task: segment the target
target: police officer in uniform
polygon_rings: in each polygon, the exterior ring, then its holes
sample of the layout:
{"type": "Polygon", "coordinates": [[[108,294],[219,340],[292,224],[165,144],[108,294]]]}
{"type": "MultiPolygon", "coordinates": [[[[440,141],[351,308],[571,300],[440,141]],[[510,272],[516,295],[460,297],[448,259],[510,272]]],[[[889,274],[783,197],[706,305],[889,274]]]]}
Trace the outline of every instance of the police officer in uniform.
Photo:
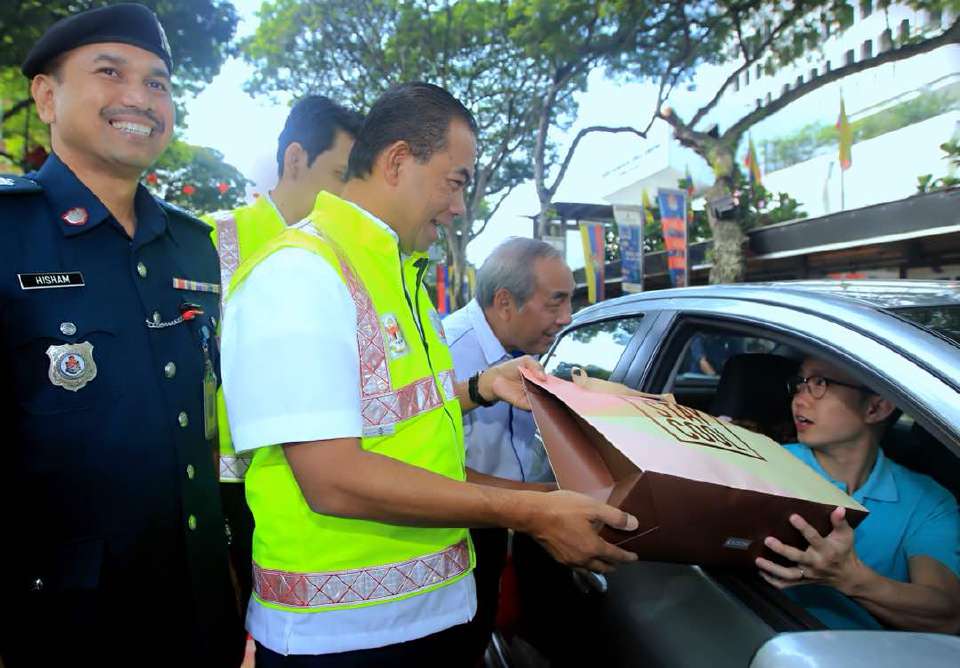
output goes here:
{"type": "Polygon", "coordinates": [[[123,4],[78,13],[55,24],[39,39],[23,64],[40,117],[50,127],[52,154],[37,173],[0,177],[0,407],[4,431],[0,485],[4,545],[0,561],[7,585],[0,621],[0,654],[6,667],[48,665],[119,665],[238,666],[243,655],[243,633],[228,567],[226,533],[212,457],[216,434],[215,397],[219,364],[214,333],[218,316],[218,263],[206,224],[150,195],[138,179],[170,142],[174,118],[170,76],[173,58],[156,15],[141,5],[123,4]]]}

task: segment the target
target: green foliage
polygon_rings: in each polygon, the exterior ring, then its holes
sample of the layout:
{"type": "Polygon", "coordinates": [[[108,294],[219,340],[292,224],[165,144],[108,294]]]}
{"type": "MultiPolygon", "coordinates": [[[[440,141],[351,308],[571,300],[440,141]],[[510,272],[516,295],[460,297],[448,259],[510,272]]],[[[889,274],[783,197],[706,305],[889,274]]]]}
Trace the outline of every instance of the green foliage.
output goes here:
{"type": "MultiPolygon", "coordinates": [[[[530,160],[525,157],[531,149],[537,99],[548,74],[534,67],[535,62],[510,40],[514,22],[508,4],[494,0],[453,2],[433,0],[413,3],[400,0],[275,0],[264,3],[259,13],[260,23],[255,34],[241,44],[241,53],[256,69],[246,88],[253,93],[306,95],[319,92],[364,111],[388,87],[404,81],[422,80],[442,85],[474,111],[480,126],[479,155],[474,190],[468,196],[468,215],[456,225],[461,235],[471,236],[474,222],[484,210],[480,200],[504,194],[531,176],[530,160]]],[[[564,103],[565,111],[573,111],[573,100],[564,103]]]]}
{"type": "MultiPolygon", "coordinates": [[[[176,83],[182,92],[196,93],[217,74],[224,59],[229,53],[229,44],[234,34],[238,19],[234,6],[226,0],[138,0],[154,10],[164,26],[174,58],[176,83]]],[[[20,0],[0,3],[0,69],[19,66],[34,43],[56,20],[86,9],[116,3],[108,0],[20,0]]]]}
{"type": "Polygon", "coordinates": [[[158,160],[147,179],[147,185],[155,195],[193,212],[205,213],[234,208],[243,203],[247,184],[253,184],[234,167],[224,162],[222,154],[211,148],[191,145],[175,138],[158,160]]]}
{"type": "Polygon", "coordinates": [[[949,175],[935,179],[929,174],[918,177],[918,192],[926,192],[960,185],[960,179],[956,175],[960,169],[960,139],[954,139],[940,145],[941,150],[945,153],[944,159],[948,161],[949,165],[949,175]]]}
{"type": "MultiPolygon", "coordinates": [[[[876,137],[925,120],[956,109],[960,109],[960,84],[955,83],[940,90],[924,92],[914,98],[852,122],[851,126],[855,143],[876,137]]],[[[837,132],[834,126],[821,123],[813,123],[805,126],[792,135],[766,143],[767,171],[774,171],[809,159],[829,148],[837,146],[837,132]]]]}

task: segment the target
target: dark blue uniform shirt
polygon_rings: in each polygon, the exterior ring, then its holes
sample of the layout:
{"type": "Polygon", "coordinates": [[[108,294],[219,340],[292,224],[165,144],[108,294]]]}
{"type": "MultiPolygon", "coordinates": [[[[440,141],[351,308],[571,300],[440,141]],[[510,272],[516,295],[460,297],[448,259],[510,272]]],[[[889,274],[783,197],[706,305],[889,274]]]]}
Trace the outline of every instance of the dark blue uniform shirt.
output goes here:
{"type": "Polygon", "coordinates": [[[220,296],[201,285],[219,283],[218,264],[206,224],[151,196],[141,184],[135,196],[136,232],[132,241],[98,198],[53,154],[38,173],[0,179],[0,407],[4,432],[0,494],[4,541],[0,562],[8,585],[0,643],[5,658],[20,655],[35,659],[71,641],[103,650],[134,644],[154,660],[168,651],[180,657],[176,665],[228,665],[241,625],[227,567],[227,540],[212,457],[214,442],[205,437],[203,380],[208,361],[217,367],[214,333],[220,296]],[[192,303],[204,313],[178,325],[148,327],[175,321],[192,303]],[[175,287],[175,279],[197,282],[175,287]]]}

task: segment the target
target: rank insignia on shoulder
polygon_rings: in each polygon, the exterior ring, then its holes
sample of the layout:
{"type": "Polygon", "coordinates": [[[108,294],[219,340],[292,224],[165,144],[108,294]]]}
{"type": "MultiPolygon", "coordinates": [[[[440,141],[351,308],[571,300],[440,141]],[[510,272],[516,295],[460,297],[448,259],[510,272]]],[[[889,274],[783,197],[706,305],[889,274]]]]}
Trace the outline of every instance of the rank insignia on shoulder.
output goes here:
{"type": "Polygon", "coordinates": [[[47,349],[46,353],[50,360],[48,376],[53,385],[74,392],[82,388],[96,377],[97,369],[93,354],[93,345],[87,341],[75,344],[52,345],[47,349]]]}
{"type": "Polygon", "coordinates": [[[385,335],[387,346],[387,351],[391,358],[399,357],[405,354],[408,350],[407,343],[401,331],[399,324],[395,315],[387,313],[381,317],[381,322],[385,335]]]}
{"type": "Polygon", "coordinates": [[[446,345],[447,341],[445,334],[445,331],[442,324],[442,320],[440,315],[435,308],[431,307],[429,317],[434,328],[441,341],[446,345]]]}
{"type": "Polygon", "coordinates": [[[30,178],[22,176],[9,174],[7,175],[0,175],[0,195],[9,194],[37,193],[42,191],[43,189],[37,182],[30,178]]]}

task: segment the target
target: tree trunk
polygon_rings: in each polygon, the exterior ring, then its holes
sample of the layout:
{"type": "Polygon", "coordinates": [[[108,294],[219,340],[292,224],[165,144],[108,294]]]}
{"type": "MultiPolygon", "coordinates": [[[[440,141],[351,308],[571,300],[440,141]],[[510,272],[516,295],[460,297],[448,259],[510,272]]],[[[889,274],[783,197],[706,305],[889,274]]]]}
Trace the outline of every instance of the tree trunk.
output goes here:
{"type": "Polygon", "coordinates": [[[742,221],[736,218],[723,220],[717,219],[709,202],[731,195],[732,175],[735,168],[733,151],[723,144],[718,144],[708,149],[708,159],[716,175],[716,180],[706,193],[708,221],[713,235],[712,266],[709,277],[710,284],[718,284],[742,282],[745,275],[745,261],[743,253],[743,245],[746,239],[742,226],[742,221]]]}
{"type": "Polygon", "coordinates": [[[455,310],[466,304],[472,296],[468,294],[469,290],[464,285],[464,280],[466,268],[466,235],[452,232],[446,236],[448,277],[449,283],[447,287],[450,298],[451,311],[455,310]]]}

